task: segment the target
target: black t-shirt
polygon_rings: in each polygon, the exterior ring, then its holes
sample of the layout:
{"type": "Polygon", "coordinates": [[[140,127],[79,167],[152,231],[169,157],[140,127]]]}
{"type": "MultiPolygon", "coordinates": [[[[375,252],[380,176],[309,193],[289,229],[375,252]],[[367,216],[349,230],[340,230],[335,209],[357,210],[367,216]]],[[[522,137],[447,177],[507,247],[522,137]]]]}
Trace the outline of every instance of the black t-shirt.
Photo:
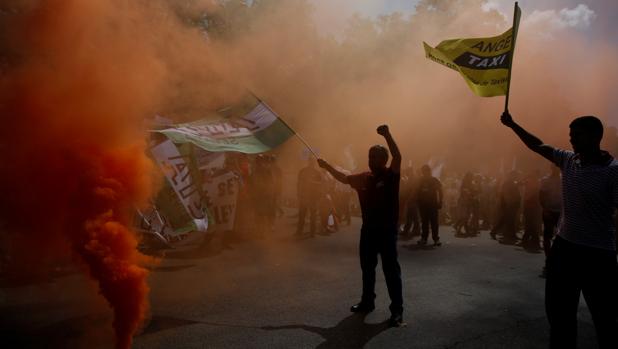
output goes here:
{"type": "Polygon", "coordinates": [[[439,191],[441,188],[441,182],[437,178],[433,177],[426,177],[422,176],[419,180],[417,191],[418,204],[426,207],[439,208],[439,191]]]}
{"type": "Polygon", "coordinates": [[[379,174],[374,174],[370,172],[366,172],[354,175],[348,176],[348,180],[351,186],[357,191],[361,208],[363,220],[363,228],[376,228],[383,229],[396,228],[398,222],[399,204],[399,192],[400,174],[394,172],[389,168],[379,174]]]}

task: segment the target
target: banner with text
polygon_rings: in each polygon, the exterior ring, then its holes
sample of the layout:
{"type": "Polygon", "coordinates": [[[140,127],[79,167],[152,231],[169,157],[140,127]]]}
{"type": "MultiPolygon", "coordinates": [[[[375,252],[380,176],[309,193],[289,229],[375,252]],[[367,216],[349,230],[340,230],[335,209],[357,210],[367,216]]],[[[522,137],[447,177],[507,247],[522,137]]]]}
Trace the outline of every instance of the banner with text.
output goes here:
{"type": "Polygon", "coordinates": [[[424,42],[424,46],[426,57],[431,60],[459,72],[473,92],[479,96],[488,97],[506,95],[515,44],[521,13],[520,8],[515,6],[514,26],[501,35],[487,38],[456,39],[443,41],[433,48],[424,42]]]}
{"type": "Polygon", "coordinates": [[[190,221],[190,226],[182,230],[192,229],[196,231],[206,231],[208,227],[208,218],[203,207],[200,193],[199,182],[192,173],[190,166],[191,158],[187,155],[182,155],[174,143],[167,140],[151,148],[150,152],[164,174],[166,178],[170,188],[176,195],[171,195],[169,190],[166,194],[165,186],[159,194],[162,198],[158,198],[158,204],[168,215],[177,216],[186,214],[190,221]],[[160,205],[167,205],[167,210],[160,205]]]}
{"type": "Polygon", "coordinates": [[[289,139],[294,133],[265,103],[259,102],[251,107],[248,111],[235,116],[226,116],[222,113],[218,113],[211,117],[190,123],[180,124],[174,127],[155,131],[164,134],[175,143],[191,143],[207,151],[214,152],[234,151],[253,154],[271,150],[289,139]]]}
{"type": "Polygon", "coordinates": [[[203,188],[204,199],[212,220],[210,226],[212,231],[228,231],[233,230],[235,221],[236,208],[239,186],[239,180],[236,174],[232,172],[225,172],[225,173],[206,179],[203,188]]]}

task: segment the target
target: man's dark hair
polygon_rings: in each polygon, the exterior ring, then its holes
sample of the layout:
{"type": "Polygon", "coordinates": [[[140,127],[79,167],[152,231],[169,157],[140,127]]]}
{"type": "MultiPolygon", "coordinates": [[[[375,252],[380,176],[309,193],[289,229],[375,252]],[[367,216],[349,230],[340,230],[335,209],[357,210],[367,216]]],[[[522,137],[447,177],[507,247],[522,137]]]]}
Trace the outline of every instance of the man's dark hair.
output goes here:
{"type": "Polygon", "coordinates": [[[569,126],[571,129],[574,128],[580,129],[590,133],[598,139],[602,139],[604,130],[602,122],[598,118],[594,116],[582,116],[573,120],[569,126]]]}
{"type": "Polygon", "coordinates": [[[373,145],[369,150],[370,153],[374,152],[379,154],[385,158],[387,161],[389,157],[389,153],[388,151],[384,146],[380,145],[373,145]]]}

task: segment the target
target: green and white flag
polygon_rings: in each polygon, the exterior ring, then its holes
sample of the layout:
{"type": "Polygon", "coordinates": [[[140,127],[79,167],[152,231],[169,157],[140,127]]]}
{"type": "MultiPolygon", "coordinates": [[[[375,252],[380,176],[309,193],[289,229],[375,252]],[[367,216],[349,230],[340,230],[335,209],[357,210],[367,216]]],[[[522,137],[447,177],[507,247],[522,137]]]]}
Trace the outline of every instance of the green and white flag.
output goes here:
{"type": "Polygon", "coordinates": [[[219,152],[232,151],[252,154],[266,152],[278,146],[294,135],[294,131],[269,108],[264,102],[258,101],[257,105],[253,106],[249,111],[236,116],[225,116],[219,113],[213,118],[208,118],[189,123],[179,124],[173,127],[155,131],[165,134],[173,143],[191,143],[205,150],[212,152],[219,152]]]}

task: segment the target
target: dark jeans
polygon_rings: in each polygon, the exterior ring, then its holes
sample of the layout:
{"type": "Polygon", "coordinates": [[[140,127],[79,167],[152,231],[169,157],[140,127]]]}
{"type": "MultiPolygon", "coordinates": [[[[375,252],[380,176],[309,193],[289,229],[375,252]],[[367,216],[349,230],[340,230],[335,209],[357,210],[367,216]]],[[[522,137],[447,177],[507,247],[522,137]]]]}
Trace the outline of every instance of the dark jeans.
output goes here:
{"type": "Polygon", "coordinates": [[[376,274],[375,269],[378,262],[378,253],[381,257],[383,271],[391,303],[389,308],[392,314],[401,314],[403,311],[403,304],[401,270],[398,260],[397,245],[397,227],[387,229],[373,229],[371,230],[363,228],[361,232],[359,251],[363,285],[363,292],[361,302],[373,305],[375,297],[375,282],[376,274]]]}
{"type": "Polygon", "coordinates": [[[550,348],[563,349],[576,348],[577,342],[577,316],[580,293],[582,293],[590,311],[596,330],[600,349],[618,348],[618,268],[615,251],[605,250],[578,245],[567,241],[558,236],[554,242],[548,258],[545,300],[546,311],[550,326],[550,348]]]}
{"type": "Polygon", "coordinates": [[[502,233],[503,237],[507,239],[513,239],[513,240],[517,238],[518,224],[518,215],[519,211],[517,207],[513,206],[508,206],[506,207],[502,206],[500,217],[497,224],[492,231],[495,233],[502,233]]]}
{"type": "Polygon", "coordinates": [[[439,241],[439,225],[438,216],[439,208],[427,205],[419,205],[419,211],[421,219],[422,230],[422,234],[421,238],[424,240],[427,240],[429,233],[429,227],[431,226],[432,237],[434,241],[439,241]]]}
{"type": "Polygon", "coordinates": [[[304,228],[306,215],[309,210],[310,229],[310,233],[314,233],[316,228],[317,212],[318,208],[317,206],[317,202],[301,202],[299,206],[299,218],[297,226],[297,232],[298,234],[302,233],[304,228]]]}
{"type": "Polygon", "coordinates": [[[522,237],[522,245],[532,247],[538,248],[540,240],[542,208],[537,204],[531,204],[529,203],[524,206],[523,214],[524,218],[524,233],[522,237]]]}

